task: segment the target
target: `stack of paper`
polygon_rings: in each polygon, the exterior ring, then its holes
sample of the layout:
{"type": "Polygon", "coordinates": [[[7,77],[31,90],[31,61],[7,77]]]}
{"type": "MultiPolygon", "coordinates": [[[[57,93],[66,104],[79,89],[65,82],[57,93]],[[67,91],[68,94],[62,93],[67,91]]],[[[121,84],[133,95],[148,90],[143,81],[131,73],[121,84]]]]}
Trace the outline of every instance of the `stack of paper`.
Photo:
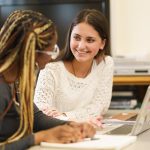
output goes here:
{"type": "Polygon", "coordinates": [[[57,149],[68,150],[119,150],[127,146],[136,141],[136,136],[131,136],[125,135],[127,136],[111,135],[97,135],[92,139],[88,139],[90,138],[83,140],[85,141],[75,143],[67,144],[62,144],[50,143],[42,142],[41,145],[43,147],[47,147],[51,150],[57,149]]]}

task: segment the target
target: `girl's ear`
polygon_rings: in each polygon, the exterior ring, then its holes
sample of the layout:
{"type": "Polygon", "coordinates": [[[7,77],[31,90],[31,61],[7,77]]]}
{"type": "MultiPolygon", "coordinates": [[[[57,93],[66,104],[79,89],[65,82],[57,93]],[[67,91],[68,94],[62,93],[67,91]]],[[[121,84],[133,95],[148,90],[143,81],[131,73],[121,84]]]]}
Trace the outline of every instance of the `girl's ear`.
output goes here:
{"type": "Polygon", "coordinates": [[[100,50],[103,50],[106,42],[106,39],[103,39],[101,43],[100,50]]]}

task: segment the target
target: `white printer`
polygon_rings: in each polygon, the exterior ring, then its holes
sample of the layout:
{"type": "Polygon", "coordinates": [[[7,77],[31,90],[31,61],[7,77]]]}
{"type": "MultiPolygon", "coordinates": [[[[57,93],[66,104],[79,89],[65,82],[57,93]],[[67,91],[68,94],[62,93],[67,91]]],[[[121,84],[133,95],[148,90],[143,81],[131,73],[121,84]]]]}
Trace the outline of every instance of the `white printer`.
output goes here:
{"type": "Polygon", "coordinates": [[[135,58],[118,57],[117,57],[112,58],[114,59],[114,74],[115,76],[120,75],[133,75],[131,76],[136,75],[134,76],[141,75],[150,75],[150,61],[148,60],[141,60],[141,59],[139,60],[135,58]]]}

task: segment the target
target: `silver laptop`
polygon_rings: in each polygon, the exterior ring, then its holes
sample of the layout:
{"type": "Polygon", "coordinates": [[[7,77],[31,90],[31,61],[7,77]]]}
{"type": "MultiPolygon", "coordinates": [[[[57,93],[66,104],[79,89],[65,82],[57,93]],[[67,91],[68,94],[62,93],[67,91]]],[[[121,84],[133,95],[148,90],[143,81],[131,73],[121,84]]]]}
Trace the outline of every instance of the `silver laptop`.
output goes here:
{"type": "MultiPolygon", "coordinates": [[[[107,131],[107,126],[104,130],[106,131],[102,131],[103,134],[109,134],[113,135],[114,134],[131,135],[137,135],[149,129],[150,129],[150,85],[147,89],[142,105],[138,114],[135,121],[132,122],[135,124],[131,124],[132,121],[125,121],[125,122],[115,127],[112,127],[112,129],[109,127],[107,131]],[[127,123],[129,122],[129,124],[127,123]]],[[[101,131],[99,131],[100,134],[101,131]]]]}

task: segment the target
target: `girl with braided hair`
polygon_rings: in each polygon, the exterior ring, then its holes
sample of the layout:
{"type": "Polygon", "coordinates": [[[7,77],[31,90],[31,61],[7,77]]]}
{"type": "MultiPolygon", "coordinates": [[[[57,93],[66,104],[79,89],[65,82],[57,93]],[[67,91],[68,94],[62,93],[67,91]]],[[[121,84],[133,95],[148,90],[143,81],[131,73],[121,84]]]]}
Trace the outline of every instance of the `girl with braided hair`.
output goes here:
{"type": "Polygon", "coordinates": [[[51,61],[57,57],[58,53],[58,49],[56,45],[57,39],[57,34],[55,26],[52,21],[47,18],[41,13],[29,10],[19,10],[13,12],[7,19],[0,31],[0,149],[2,148],[7,150],[12,149],[18,150],[22,150],[34,145],[38,144],[43,141],[49,142],[66,143],[75,142],[85,137],[92,137],[95,132],[94,128],[90,125],[86,123],[67,122],[44,115],[33,103],[34,88],[35,84],[36,76],[36,68],[43,69],[47,63],[51,61]]]}

